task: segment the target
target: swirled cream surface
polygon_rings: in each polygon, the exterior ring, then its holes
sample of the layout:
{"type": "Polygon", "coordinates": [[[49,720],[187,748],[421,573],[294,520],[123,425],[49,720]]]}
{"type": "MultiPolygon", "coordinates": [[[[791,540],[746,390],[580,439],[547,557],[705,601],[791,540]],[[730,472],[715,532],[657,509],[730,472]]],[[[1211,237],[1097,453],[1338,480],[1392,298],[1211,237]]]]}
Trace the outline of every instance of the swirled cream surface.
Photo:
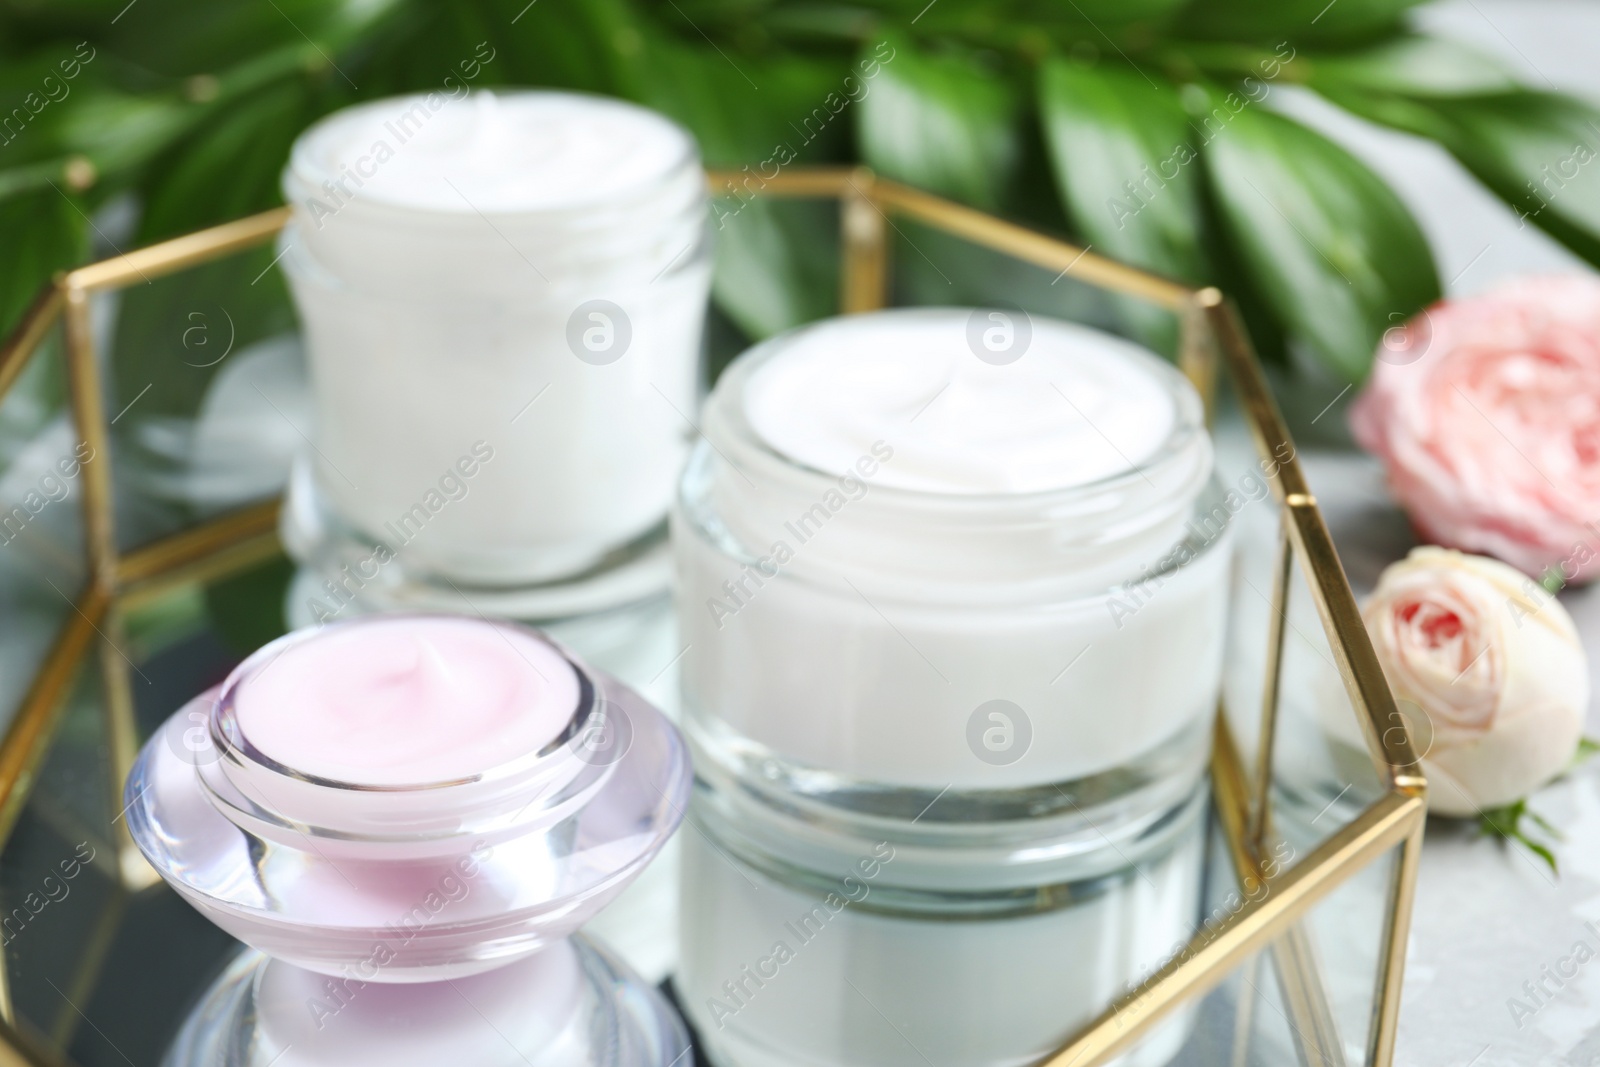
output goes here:
{"type": "Polygon", "coordinates": [[[751,429],[773,449],[802,465],[831,474],[848,473],[877,440],[892,442],[894,457],[874,479],[878,485],[928,492],[960,494],[1033,493],[1084,485],[1128,471],[1152,457],[1169,439],[1177,418],[1169,367],[1142,347],[1101,332],[1057,320],[1031,319],[1014,312],[958,309],[920,309],[830,320],[797,334],[781,355],[758,368],[745,387],[744,404],[751,429]]]}
{"type": "Polygon", "coordinates": [[[401,617],[333,630],[293,646],[238,688],[234,708],[243,737],[264,755],[300,773],[356,785],[400,785],[452,781],[478,774],[543,749],[566,729],[580,698],[575,669],[556,651],[518,629],[464,618],[401,617]]]}
{"type": "Polygon", "coordinates": [[[503,95],[478,92],[458,97],[434,93],[385,99],[337,112],[308,131],[295,146],[289,170],[316,196],[358,195],[361,199],[421,209],[468,214],[550,210],[604,200],[638,187],[649,188],[696,151],[683,130],[658,113],[620,101],[574,93],[526,92],[503,95]],[[326,179],[334,191],[317,188],[326,179]]]}

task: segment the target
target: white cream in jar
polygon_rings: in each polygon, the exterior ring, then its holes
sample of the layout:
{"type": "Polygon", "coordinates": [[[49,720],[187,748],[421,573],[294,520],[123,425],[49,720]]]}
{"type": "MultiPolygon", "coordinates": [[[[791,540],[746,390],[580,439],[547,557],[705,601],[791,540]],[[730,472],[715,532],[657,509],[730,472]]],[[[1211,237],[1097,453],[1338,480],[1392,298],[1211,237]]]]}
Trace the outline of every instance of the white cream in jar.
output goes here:
{"type": "Polygon", "coordinates": [[[894,459],[872,477],[872,485],[947,495],[1027,494],[1079,486],[1121,473],[1153,456],[1172,433],[1180,412],[1169,370],[1132,344],[1062,322],[1042,323],[1027,352],[1012,363],[994,364],[975,357],[956,327],[966,318],[958,312],[899,312],[832,321],[799,335],[780,357],[763,361],[742,387],[748,425],[763,442],[792,461],[825,473],[848,474],[876,442],[892,442],[894,459]]]}
{"type": "Polygon", "coordinates": [[[980,359],[968,338],[983,312],[919,308],[830,320],[760,345],[726,372],[706,409],[704,444],[691,459],[676,512],[685,714],[698,741],[717,758],[832,776],[835,785],[982,790],[1079,781],[1167,758],[1182,766],[1166,795],[1185,791],[1203,763],[1220,671],[1227,595],[1225,531],[1195,520],[1195,504],[1210,478],[1212,454],[1198,396],[1175,369],[1136,345],[1084,327],[1036,317],[1022,357],[1001,365],[980,359]]]}
{"type": "MultiPolygon", "coordinates": [[[[745,1067],[794,1062],[820,1067],[921,1063],[932,1054],[998,1067],[1035,1063],[1161,962],[1192,933],[1199,912],[1205,767],[1222,662],[1228,569],[1226,522],[1210,519],[1212,451],[1197,393],[1173,367],[1136,345],[1078,325],[984,310],[918,308],[829,320],[763,343],[728,368],[710,399],[673,516],[683,661],[683,717],[696,754],[697,787],[690,815],[702,832],[685,844],[679,993],[717,1062],[745,1067]]],[[[1189,1032],[1182,1015],[1158,1028],[1126,1061],[1152,1067],[1170,1060],[1189,1032]]]]}
{"type": "Polygon", "coordinates": [[[317,424],[286,511],[285,534],[292,551],[344,588],[461,583],[492,591],[546,585],[638,563],[654,547],[656,564],[604,585],[593,604],[562,600],[552,616],[632,600],[662,588],[661,526],[687,446],[698,397],[703,319],[709,286],[704,174],[691,136],[660,115],[623,102],[570,93],[517,92],[452,100],[435,94],[379,100],[334,113],[300,136],[283,179],[292,213],[282,257],[305,329],[317,424]]]}

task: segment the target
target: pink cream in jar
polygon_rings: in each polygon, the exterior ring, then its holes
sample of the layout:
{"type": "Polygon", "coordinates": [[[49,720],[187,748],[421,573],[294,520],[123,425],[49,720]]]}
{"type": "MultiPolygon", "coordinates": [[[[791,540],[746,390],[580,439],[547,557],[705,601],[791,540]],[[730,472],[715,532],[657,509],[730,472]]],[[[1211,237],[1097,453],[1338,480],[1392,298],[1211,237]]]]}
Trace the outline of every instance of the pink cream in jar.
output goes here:
{"type": "Polygon", "coordinates": [[[368,617],[290,634],[253,653],[221,685],[182,708],[146,743],[125,787],[130,827],[145,856],[174,889],[225,931],[274,957],[316,972],[387,983],[428,982],[484,972],[526,957],[574,932],[637,876],[676,828],[687,799],[691,772],[680,736],[658,711],[617,681],[585,667],[545,635],[517,625],[455,615],[368,617]]]}

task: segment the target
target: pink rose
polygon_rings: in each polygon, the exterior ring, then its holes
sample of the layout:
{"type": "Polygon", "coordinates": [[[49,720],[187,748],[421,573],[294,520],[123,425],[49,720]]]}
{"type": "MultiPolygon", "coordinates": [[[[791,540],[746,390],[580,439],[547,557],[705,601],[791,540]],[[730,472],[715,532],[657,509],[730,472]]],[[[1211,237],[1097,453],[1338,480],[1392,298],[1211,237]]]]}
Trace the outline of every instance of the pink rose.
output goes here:
{"type": "Polygon", "coordinates": [[[1385,570],[1375,590],[1362,606],[1362,616],[1429,780],[1429,809],[1442,815],[1467,815],[1515,802],[1567,768],[1578,745],[1590,696],[1586,657],[1571,619],[1560,603],[1518,572],[1494,560],[1430,546],[1418,548],[1385,570]]]}
{"type": "Polygon", "coordinates": [[[1384,461],[1392,491],[1424,539],[1452,547],[1493,555],[1536,577],[1556,566],[1564,581],[1585,581],[1600,573],[1600,287],[1600,279],[1577,275],[1521,279],[1475,298],[1441,302],[1386,337],[1369,381],[1351,409],[1350,424],[1359,443],[1384,461]]]}

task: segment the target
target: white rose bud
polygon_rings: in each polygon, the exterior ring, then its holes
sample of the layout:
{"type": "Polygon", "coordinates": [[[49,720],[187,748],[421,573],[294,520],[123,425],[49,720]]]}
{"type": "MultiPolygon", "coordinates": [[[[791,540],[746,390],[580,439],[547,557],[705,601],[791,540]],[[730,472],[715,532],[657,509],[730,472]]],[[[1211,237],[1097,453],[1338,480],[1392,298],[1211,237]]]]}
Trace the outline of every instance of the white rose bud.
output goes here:
{"type": "Polygon", "coordinates": [[[1429,782],[1429,808],[1438,815],[1468,816],[1520,800],[1569,766],[1580,741],[1590,690],[1585,654],[1569,614],[1553,597],[1514,568],[1488,558],[1435,547],[1421,547],[1387,568],[1361,611],[1378,657],[1411,732],[1429,782]]]}

